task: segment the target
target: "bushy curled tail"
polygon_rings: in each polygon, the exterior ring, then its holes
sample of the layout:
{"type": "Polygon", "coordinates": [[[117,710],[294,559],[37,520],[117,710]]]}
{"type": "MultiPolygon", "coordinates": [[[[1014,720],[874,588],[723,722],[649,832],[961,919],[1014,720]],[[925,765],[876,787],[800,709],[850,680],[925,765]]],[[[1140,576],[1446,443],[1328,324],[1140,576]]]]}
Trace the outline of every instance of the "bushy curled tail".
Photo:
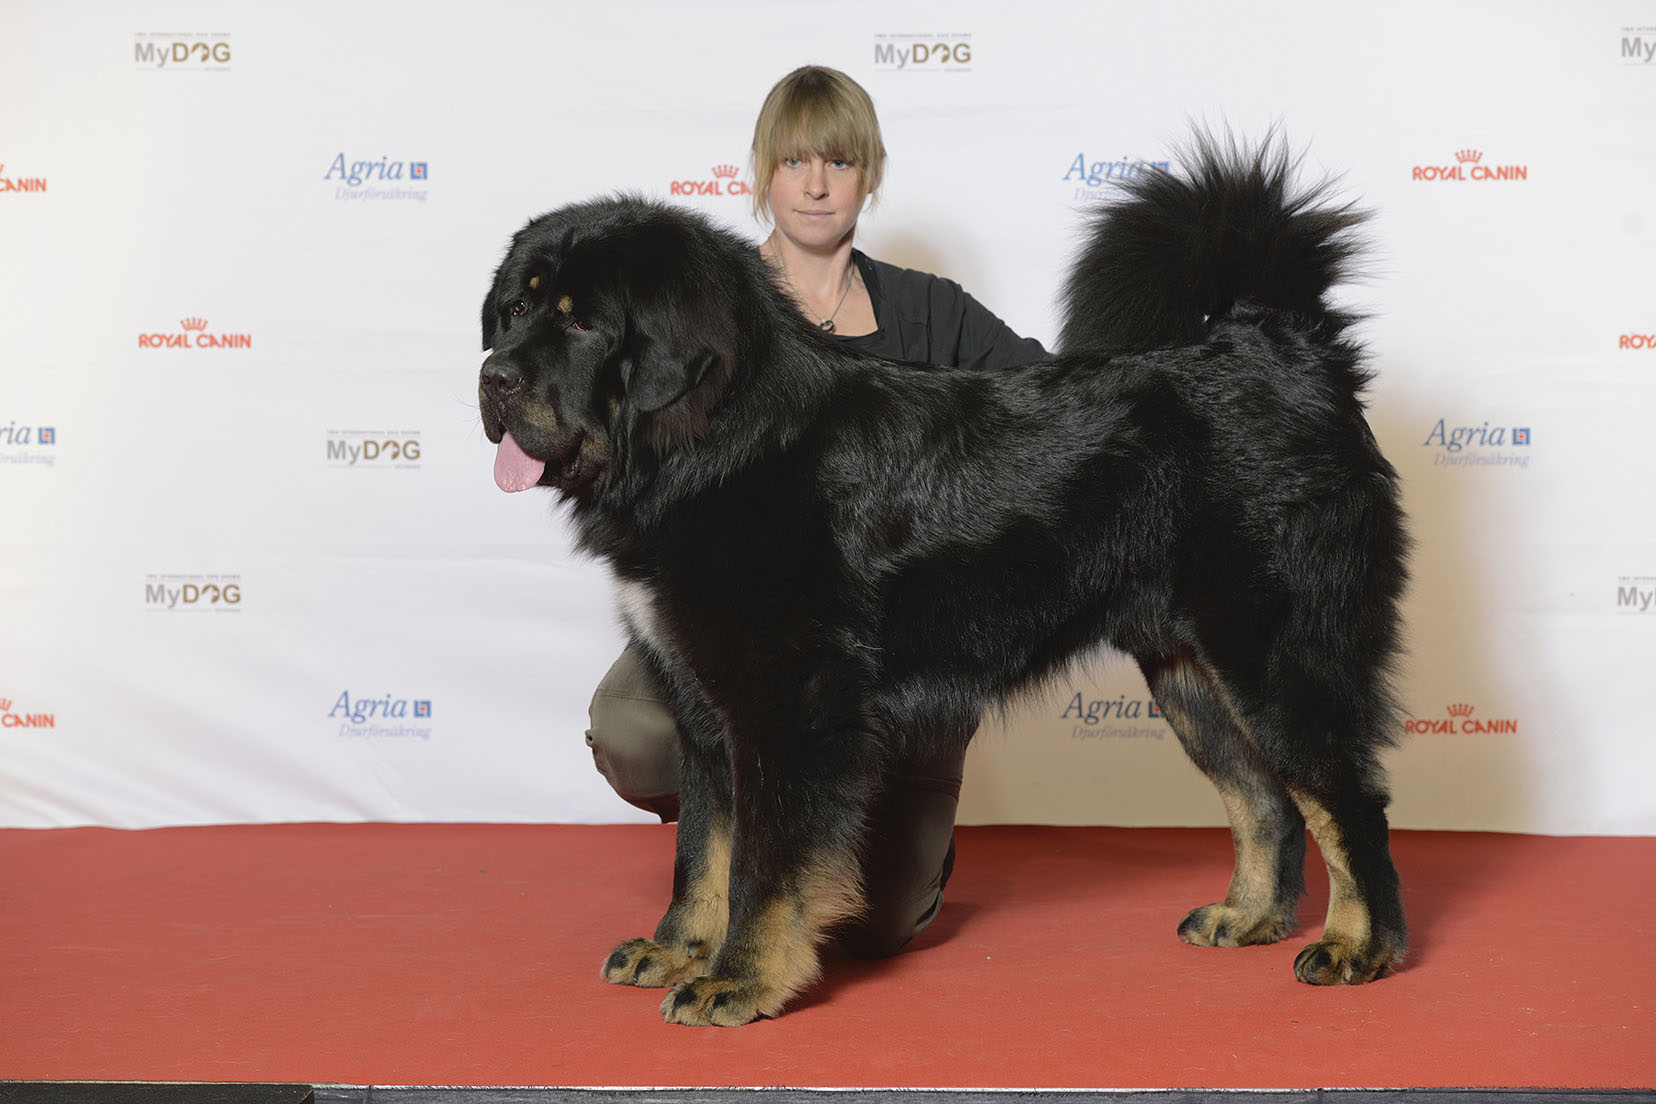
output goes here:
{"type": "Polygon", "coordinates": [[[1196,343],[1202,339],[1206,321],[1245,299],[1314,319],[1330,315],[1324,293],[1345,276],[1361,245],[1353,232],[1368,216],[1352,206],[1328,203],[1329,181],[1299,187],[1293,179],[1298,164],[1279,139],[1269,138],[1252,151],[1199,130],[1182,162],[1183,172],[1152,172],[1122,184],[1123,196],[1097,217],[1066,286],[1060,348],[1069,353],[1115,354],[1196,343]]]}

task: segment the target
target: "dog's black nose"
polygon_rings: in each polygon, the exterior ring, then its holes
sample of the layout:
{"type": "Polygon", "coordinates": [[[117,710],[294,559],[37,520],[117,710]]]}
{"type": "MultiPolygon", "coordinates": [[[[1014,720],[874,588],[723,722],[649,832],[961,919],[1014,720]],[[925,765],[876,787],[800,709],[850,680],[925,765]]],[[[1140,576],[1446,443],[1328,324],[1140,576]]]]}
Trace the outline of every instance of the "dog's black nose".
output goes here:
{"type": "Polygon", "coordinates": [[[481,387],[497,398],[508,398],[520,391],[526,382],[522,372],[516,365],[503,358],[490,357],[484,364],[481,370],[481,387]]]}

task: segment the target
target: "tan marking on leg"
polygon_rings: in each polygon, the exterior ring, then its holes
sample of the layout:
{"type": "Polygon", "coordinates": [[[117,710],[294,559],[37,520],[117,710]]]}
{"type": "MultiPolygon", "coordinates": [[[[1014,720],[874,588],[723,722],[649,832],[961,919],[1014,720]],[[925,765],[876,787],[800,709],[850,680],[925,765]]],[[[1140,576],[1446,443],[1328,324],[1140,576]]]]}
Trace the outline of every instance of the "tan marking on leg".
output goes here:
{"type": "Polygon", "coordinates": [[[684,979],[705,974],[725,937],[729,915],[728,890],[731,839],[728,821],[716,821],[710,828],[701,870],[681,900],[674,902],[659,925],[653,939],[629,939],[618,946],[605,961],[600,975],[608,982],[649,988],[668,987],[684,979]]]}
{"type": "Polygon", "coordinates": [[[662,1002],[661,1011],[667,1022],[695,1025],[735,1026],[779,1013],[790,998],[813,982],[821,972],[818,946],[830,926],[859,914],[862,906],[858,864],[842,857],[821,859],[802,872],[794,885],[785,888],[732,936],[710,974],[679,982],[662,1002]]]}

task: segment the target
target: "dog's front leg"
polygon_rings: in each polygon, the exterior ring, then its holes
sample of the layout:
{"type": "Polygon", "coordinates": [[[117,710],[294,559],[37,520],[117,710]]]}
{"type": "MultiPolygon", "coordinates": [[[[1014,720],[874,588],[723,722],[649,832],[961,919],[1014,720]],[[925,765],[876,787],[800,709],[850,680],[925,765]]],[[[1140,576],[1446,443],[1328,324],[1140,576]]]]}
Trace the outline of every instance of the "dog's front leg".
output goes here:
{"type": "Polygon", "coordinates": [[[687,740],[683,750],[680,797],[681,813],[677,829],[672,900],[652,938],[631,938],[615,948],[605,961],[601,976],[610,983],[662,988],[705,972],[724,939],[728,920],[732,825],[729,773],[720,750],[710,752],[687,740]]]}
{"type": "Polygon", "coordinates": [[[829,926],[858,914],[863,906],[856,846],[862,826],[864,782],[843,762],[739,761],[735,765],[734,824],[729,867],[729,925],[725,940],[706,974],[681,980],[661,1003],[664,1019],[681,1024],[735,1026],[778,1013],[789,999],[815,979],[819,971],[818,946],[829,926]]]}

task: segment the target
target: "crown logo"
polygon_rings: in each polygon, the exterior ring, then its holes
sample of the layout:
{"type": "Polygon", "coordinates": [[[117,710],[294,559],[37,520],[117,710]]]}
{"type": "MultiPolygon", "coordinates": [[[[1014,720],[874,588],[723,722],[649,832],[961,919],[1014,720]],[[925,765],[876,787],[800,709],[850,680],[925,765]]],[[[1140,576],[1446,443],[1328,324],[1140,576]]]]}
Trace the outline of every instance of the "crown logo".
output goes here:
{"type": "Polygon", "coordinates": [[[733,178],[737,176],[739,171],[736,166],[728,164],[720,164],[713,166],[712,171],[715,177],[722,178],[733,178]]]}
{"type": "Polygon", "coordinates": [[[1448,713],[1454,717],[1466,717],[1471,715],[1474,711],[1474,706],[1466,703],[1455,703],[1449,705],[1447,708],[1448,713]]]}
{"type": "Polygon", "coordinates": [[[181,327],[187,331],[204,331],[208,325],[207,320],[199,317],[189,317],[181,320],[181,327]]]}
{"type": "Polygon", "coordinates": [[[1465,163],[1475,163],[1480,161],[1482,157],[1482,150],[1467,148],[1455,152],[1455,156],[1458,162],[1465,163]]]}
{"type": "Polygon", "coordinates": [[[0,697],[0,713],[9,712],[13,703],[12,703],[11,699],[0,697]]]}

